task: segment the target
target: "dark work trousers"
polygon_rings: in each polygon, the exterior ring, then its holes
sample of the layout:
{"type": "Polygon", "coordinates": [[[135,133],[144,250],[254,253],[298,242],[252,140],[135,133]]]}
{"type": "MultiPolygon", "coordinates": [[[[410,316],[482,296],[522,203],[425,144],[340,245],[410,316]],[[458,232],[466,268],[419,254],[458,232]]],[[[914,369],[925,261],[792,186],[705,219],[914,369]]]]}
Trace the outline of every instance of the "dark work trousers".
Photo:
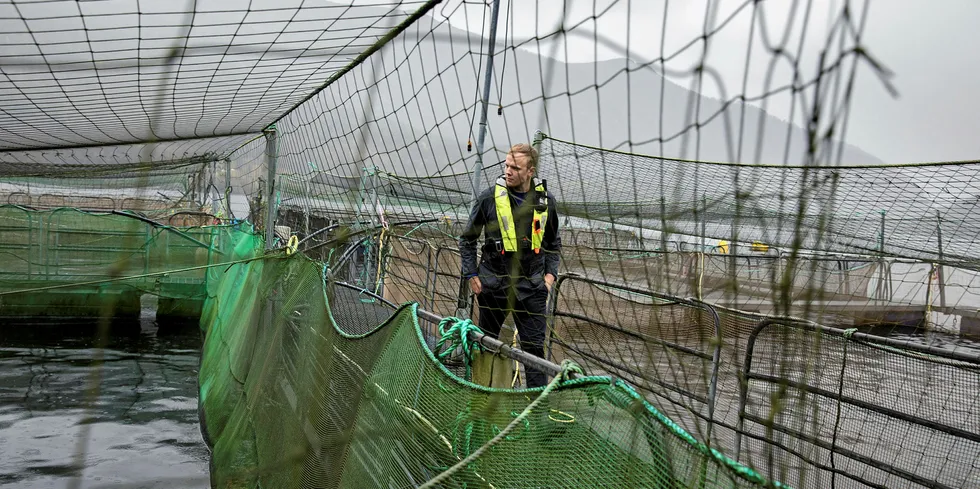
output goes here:
{"type": "MultiPolygon", "coordinates": [[[[546,333],[546,306],[548,295],[547,289],[543,286],[522,300],[516,298],[513,289],[495,290],[484,289],[478,296],[479,310],[479,327],[485,333],[499,339],[501,326],[508,314],[513,313],[522,350],[544,359],[544,348],[546,333]]],[[[525,364],[525,374],[528,387],[538,387],[547,385],[547,374],[525,364]]]]}

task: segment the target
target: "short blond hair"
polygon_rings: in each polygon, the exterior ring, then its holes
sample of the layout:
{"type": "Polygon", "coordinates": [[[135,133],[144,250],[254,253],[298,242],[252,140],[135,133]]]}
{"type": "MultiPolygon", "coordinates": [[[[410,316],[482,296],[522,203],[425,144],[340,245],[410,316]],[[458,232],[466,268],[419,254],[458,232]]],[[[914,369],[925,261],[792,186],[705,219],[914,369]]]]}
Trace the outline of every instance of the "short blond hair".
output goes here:
{"type": "Polygon", "coordinates": [[[532,145],[525,143],[519,143],[512,146],[507,154],[518,155],[524,155],[528,160],[529,167],[532,169],[537,170],[539,158],[539,153],[532,145]]]}

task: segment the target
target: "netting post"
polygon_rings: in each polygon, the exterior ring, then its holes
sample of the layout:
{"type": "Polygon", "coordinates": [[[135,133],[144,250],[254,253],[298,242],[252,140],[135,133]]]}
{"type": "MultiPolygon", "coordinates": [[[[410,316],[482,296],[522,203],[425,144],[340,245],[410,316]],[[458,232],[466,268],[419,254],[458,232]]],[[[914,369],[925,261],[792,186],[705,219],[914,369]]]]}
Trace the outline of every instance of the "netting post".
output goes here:
{"type": "Polygon", "coordinates": [[[375,166],[362,168],[362,174],[360,178],[357,197],[358,205],[354,220],[355,223],[360,224],[362,213],[366,213],[372,226],[379,225],[380,217],[377,213],[378,202],[376,189],[379,184],[377,173],[379,169],[375,166]]]}
{"type": "Polygon", "coordinates": [[[219,211],[219,207],[223,202],[215,181],[217,174],[217,160],[212,160],[210,165],[208,183],[208,194],[210,195],[212,207],[211,212],[216,215],[219,211]]]}
{"type": "Polygon", "coordinates": [[[701,252],[704,253],[706,244],[706,231],[707,211],[708,213],[706,197],[703,193],[702,199],[703,211],[701,218],[701,252]]]}
{"type": "Polygon", "coordinates": [[[303,201],[305,209],[304,210],[304,236],[308,236],[310,233],[310,216],[312,209],[311,201],[312,195],[310,185],[310,178],[302,177],[303,179],[304,190],[306,198],[303,201]]]}
{"type": "Polygon", "coordinates": [[[942,232],[941,226],[942,220],[939,210],[936,211],[937,225],[938,257],[937,279],[939,291],[940,303],[940,307],[945,308],[946,306],[946,296],[944,274],[944,258],[942,232]]]}
{"type": "Polygon", "coordinates": [[[225,182],[224,193],[227,219],[233,218],[233,214],[231,208],[231,162],[230,158],[224,158],[225,169],[225,182]]]}
{"type": "Polygon", "coordinates": [[[880,213],[881,217],[880,222],[879,250],[880,253],[883,257],[885,249],[885,219],[886,211],[881,209],[880,213]]]}
{"type": "Polygon", "coordinates": [[[880,227],[878,248],[879,254],[879,259],[878,282],[876,289],[876,300],[884,301],[888,301],[885,279],[885,259],[884,255],[885,249],[885,221],[886,211],[881,209],[880,214],[880,227]]]}
{"type": "Polygon", "coordinates": [[[206,173],[208,170],[208,164],[203,164],[198,174],[196,181],[197,195],[197,201],[196,203],[199,209],[203,208],[206,202],[208,196],[207,193],[207,184],[206,173]]]}
{"type": "Polygon", "coordinates": [[[272,249],[275,235],[275,219],[276,215],[275,194],[275,184],[277,161],[277,139],[275,127],[274,126],[267,129],[264,133],[266,139],[267,173],[267,196],[266,204],[268,212],[265,225],[266,227],[266,249],[272,249]]]}
{"type": "Polygon", "coordinates": [[[480,178],[483,168],[483,153],[487,129],[487,124],[488,106],[490,94],[490,88],[492,80],[493,60],[499,11],[500,0],[494,0],[493,3],[490,24],[490,35],[488,49],[488,57],[483,89],[481,114],[479,131],[476,146],[476,161],[473,172],[472,181],[472,201],[475,202],[481,191],[480,184],[480,178]]]}
{"type": "MultiPolygon", "coordinates": [[[[540,152],[540,145],[546,135],[541,131],[539,130],[535,132],[532,143],[532,146],[540,152]]],[[[505,37],[506,39],[506,32],[505,37]]]]}

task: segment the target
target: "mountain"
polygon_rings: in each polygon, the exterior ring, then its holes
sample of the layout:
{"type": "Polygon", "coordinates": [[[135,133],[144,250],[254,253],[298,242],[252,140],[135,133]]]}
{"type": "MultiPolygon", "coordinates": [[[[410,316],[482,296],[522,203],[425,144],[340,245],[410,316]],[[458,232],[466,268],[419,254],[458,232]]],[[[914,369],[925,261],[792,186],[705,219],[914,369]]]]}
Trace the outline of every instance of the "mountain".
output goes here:
{"type": "MultiPolygon", "coordinates": [[[[582,63],[565,63],[521,48],[501,50],[498,43],[488,122],[486,165],[501,161],[510,144],[530,141],[536,131],[576,143],[652,155],[710,161],[799,165],[805,163],[805,131],[752,106],[733,103],[723,110],[723,102],[706,96],[700,99],[700,129],[683,131],[698,98],[693,92],[662,77],[658,72],[624,59],[582,63]],[[739,158],[736,149],[740,132],[743,147],[739,158]],[[657,140],[661,135],[671,139],[661,145],[657,140]]],[[[478,34],[453,27],[446,22],[426,16],[403,32],[377,54],[319,94],[312,102],[325,107],[325,114],[301,110],[286,119],[290,124],[317,124],[319,131],[302,131],[301,147],[313,148],[302,152],[302,160],[323,159],[331,163],[319,167],[343,176],[359,172],[366,156],[376,168],[401,175],[422,176],[471,171],[476,151],[466,150],[468,139],[475,146],[479,129],[479,101],[485,66],[485,41],[478,34]]],[[[842,162],[849,165],[882,164],[880,160],[852,145],[844,145],[842,162]]],[[[306,163],[296,158],[293,164],[304,167],[306,163]]],[[[280,163],[289,165],[288,155],[280,163]]]]}

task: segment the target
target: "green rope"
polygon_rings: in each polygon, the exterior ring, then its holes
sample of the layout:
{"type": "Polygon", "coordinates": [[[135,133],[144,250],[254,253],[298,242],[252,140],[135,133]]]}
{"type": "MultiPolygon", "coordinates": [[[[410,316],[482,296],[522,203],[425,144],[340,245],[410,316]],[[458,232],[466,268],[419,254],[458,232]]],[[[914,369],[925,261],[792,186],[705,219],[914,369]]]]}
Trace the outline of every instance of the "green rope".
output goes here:
{"type": "Polygon", "coordinates": [[[471,320],[452,317],[445,317],[439,324],[439,329],[441,336],[436,346],[435,351],[439,360],[444,362],[457,347],[461,347],[464,353],[465,379],[470,381],[471,375],[471,363],[476,352],[482,349],[481,344],[471,342],[469,338],[469,332],[483,333],[471,320]],[[448,347],[443,351],[442,347],[448,343],[448,347]]]}
{"type": "Polygon", "coordinates": [[[428,223],[421,223],[417,225],[412,229],[403,235],[402,237],[408,237],[413,233],[419,229],[427,224],[428,223]]]}
{"type": "MultiPolygon", "coordinates": [[[[517,426],[521,424],[540,403],[561,383],[568,381],[570,374],[575,373],[584,375],[582,368],[573,361],[566,359],[561,363],[561,370],[544,389],[536,399],[526,406],[524,410],[500,432],[474,452],[448,469],[419,487],[419,489],[427,489],[432,488],[445,481],[454,474],[474,461],[495,445],[506,438],[517,426]]],[[[468,320],[463,321],[456,318],[447,318],[443,323],[450,319],[456,320],[456,324],[463,322],[472,323],[468,320]]],[[[439,327],[442,328],[442,322],[439,327]]]]}

